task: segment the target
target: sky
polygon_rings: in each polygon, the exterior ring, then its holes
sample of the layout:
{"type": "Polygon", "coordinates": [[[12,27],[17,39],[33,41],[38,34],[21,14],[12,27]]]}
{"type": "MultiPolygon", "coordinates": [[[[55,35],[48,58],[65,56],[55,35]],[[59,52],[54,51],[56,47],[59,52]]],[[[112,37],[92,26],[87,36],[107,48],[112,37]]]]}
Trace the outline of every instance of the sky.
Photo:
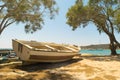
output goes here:
{"type": "MultiPolygon", "coordinates": [[[[69,3],[68,0],[56,0],[57,2],[57,4],[59,8],[59,12],[55,17],[55,19],[51,20],[46,16],[45,20],[45,24],[44,24],[42,29],[32,34],[31,33],[27,34],[25,33],[24,29],[24,25],[22,24],[15,24],[11,25],[5,29],[1,35],[0,36],[0,48],[12,48],[12,39],[27,40],[33,40],[41,42],[53,42],[63,44],[69,44],[81,46],[97,44],[105,44],[109,43],[109,39],[104,33],[100,34],[99,33],[96,28],[94,24],[90,24],[85,28],[78,28],[74,31],[72,31],[72,28],[67,24],[66,23],[67,19],[66,21],[66,14],[69,8],[73,5],[74,5],[75,1],[76,0],[69,0],[69,3]]],[[[120,34],[116,34],[118,41],[120,41],[120,34]]]]}

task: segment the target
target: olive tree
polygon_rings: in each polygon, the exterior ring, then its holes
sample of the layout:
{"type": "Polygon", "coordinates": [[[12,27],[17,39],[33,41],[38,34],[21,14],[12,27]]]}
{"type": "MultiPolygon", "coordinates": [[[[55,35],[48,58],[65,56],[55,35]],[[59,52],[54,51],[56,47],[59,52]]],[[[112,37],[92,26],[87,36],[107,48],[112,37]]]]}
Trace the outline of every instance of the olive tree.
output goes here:
{"type": "Polygon", "coordinates": [[[84,5],[84,2],[81,0],[77,0],[75,4],[69,9],[66,16],[67,16],[67,24],[69,24],[73,29],[74,31],[77,28],[82,26],[85,27],[91,23],[96,24],[94,25],[98,28],[97,29],[100,33],[103,32],[108,36],[110,41],[110,45],[111,55],[117,55],[116,48],[120,48],[120,44],[116,38],[115,33],[118,32],[119,34],[120,30],[120,4],[119,0],[88,0],[88,3],[84,5]]]}
{"type": "Polygon", "coordinates": [[[30,32],[32,33],[42,28],[42,26],[44,23],[44,16],[47,15],[49,16],[46,16],[50,18],[50,19],[54,18],[54,15],[58,12],[58,8],[56,4],[55,0],[0,0],[0,35],[4,30],[4,29],[8,27],[8,26],[13,24],[14,23],[18,23],[16,24],[23,23],[25,26],[25,30],[26,32],[30,32]]]}

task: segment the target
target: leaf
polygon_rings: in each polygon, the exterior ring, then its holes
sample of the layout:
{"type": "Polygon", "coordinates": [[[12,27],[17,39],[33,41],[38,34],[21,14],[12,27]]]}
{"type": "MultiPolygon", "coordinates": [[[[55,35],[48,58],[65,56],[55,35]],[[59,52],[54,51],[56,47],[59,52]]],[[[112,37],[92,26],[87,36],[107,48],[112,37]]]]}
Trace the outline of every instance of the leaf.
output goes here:
{"type": "Polygon", "coordinates": [[[1,6],[3,5],[2,9],[0,6],[0,21],[3,22],[3,23],[1,23],[0,22],[1,27],[0,25],[0,31],[2,30],[2,26],[3,27],[5,22],[3,21],[6,21],[8,19],[15,20],[17,24],[21,23],[21,21],[24,25],[25,23],[25,31],[28,32],[34,32],[41,29],[43,27],[39,26],[44,24],[44,19],[43,15],[47,15],[48,13],[48,17],[51,19],[53,19],[57,13],[58,12],[58,8],[55,0],[1,0],[0,3],[3,3],[1,4],[0,5],[1,6]]]}

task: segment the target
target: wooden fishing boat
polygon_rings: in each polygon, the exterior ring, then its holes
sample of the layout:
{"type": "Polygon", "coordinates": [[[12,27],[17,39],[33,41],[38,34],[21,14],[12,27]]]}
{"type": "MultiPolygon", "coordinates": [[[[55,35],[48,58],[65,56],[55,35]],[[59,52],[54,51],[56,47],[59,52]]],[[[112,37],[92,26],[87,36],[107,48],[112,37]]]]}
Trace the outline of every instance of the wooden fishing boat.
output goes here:
{"type": "Polygon", "coordinates": [[[77,55],[79,51],[78,47],[65,45],[61,44],[50,43],[42,42],[32,41],[16,40],[12,40],[13,48],[16,54],[19,58],[20,60],[30,62],[59,62],[66,61],[71,59],[76,55],[77,55]]]}

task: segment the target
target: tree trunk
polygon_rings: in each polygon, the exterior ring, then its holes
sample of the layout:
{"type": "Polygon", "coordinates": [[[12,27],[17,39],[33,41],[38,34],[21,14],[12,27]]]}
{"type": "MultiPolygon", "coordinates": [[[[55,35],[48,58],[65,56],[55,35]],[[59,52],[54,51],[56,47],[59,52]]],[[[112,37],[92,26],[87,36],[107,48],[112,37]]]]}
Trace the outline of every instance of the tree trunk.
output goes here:
{"type": "Polygon", "coordinates": [[[110,43],[109,47],[111,51],[111,55],[117,55],[116,49],[119,44],[114,35],[114,33],[110,33],[105,26],[101,26],[103,30],[106,34],[107,35],[108,35],[110,42],[110,43]],[[117,47],[116,45],[117,43],[117,47]]]}
{"type": "Polygon", "coordinates": [[[114,44],[114,40],[111,35],[110,37],[109,35],[110,41],[110,45],[111,55],[117,55],[116,49],[117,47],[115,43],[114,44]]]}
{"type": "Polygon", "coordinates": [[[110,43],[110,45],[111,55],[117,55],[116,49],[113,44],[110,43]]]}

